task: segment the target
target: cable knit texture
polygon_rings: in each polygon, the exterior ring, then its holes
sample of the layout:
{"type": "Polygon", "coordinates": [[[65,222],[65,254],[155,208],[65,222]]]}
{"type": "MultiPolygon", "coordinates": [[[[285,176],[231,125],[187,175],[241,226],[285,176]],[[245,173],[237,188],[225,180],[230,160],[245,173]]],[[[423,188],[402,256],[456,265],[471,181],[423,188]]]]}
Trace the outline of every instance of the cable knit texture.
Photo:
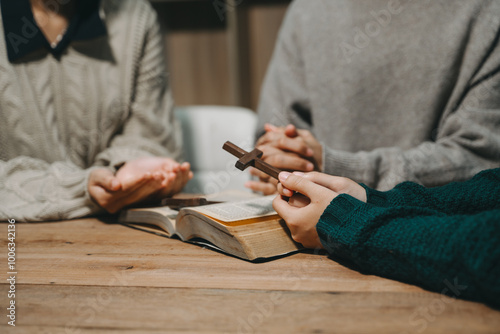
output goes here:
{"type": "Polygon", "coordinates": [[[91,200],[87,192],[87,182],[91,169],[98,166],[110,168],[125,161],[144,156],[160,155],[180,159],[180,130],[173,118],[173,103],[168,87],[162,39],[154,10],[145,0],[101,0],[101,12],[108,31],[107,36],[85,41],[74,41],[58,60],[46,50],[41,49],[12,64],[7,59],[3,28],[0,23],[0,119],[0,221],[14,218],[19,221],[32,221],[70,219],[100,213],[101,209],[91,200]]]}
{"type": "Polygon", "coordinates": [[[334,199],[324,212],[317,225],[317,230],[323,245],[332,254],[352,261],[364,271],[375,274],[422,286],[427,289],[451,296],[481,301],[500,308],[500,169],[483,171],[469,181],[453,183],[445,186],[428,189],[414,183],[406,182],[387,192],[381,192],[367,188],[368,201],[364,203],[348,195],[343,194],[334,199]]]}
{"type": "Polygon", "coordinates": [[[404,181],[411,181],[431,187],[469,179],[482,170],[500,167],[500,50],[498,42],[500,31],[500,0],[441,0],[425,1],[349,0],[294,0],[287,13],[262,90],[259,108],[259,130],[266,122],[281,126],[291,123],[311,131],[323,145],[323,163],[325,173],[348,177],[376,189],[387,190],[404,181]],[[306,123],[308,112],[313,126],[306,123]]]}

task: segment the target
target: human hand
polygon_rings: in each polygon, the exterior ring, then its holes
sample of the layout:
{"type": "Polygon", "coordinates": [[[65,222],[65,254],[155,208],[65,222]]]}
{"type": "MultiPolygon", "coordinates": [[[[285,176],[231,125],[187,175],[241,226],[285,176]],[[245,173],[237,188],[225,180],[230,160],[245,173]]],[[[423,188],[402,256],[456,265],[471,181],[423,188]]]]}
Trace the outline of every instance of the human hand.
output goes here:
{"type": "Polygon", "coordinates": [[[257,147],[262,146],[270,146],[279,149],[284,152],[295,153],[300,158],[313,163],[313,169],[305,169],[300,166],[291,165],[289,166],[276,166],[276,167],[288,170],[313,171],[311,170],[321,171],[322,165],[322,147],[316,138],[312,135],[310,131],[302,129],[297,129],[294,125],[290,124],[285,127],[279,127],[269,124],[265,124],[264,128],[266,133],[257,140],[257,147]]]}
{"type": "MultiPolygon", "coordinates": [[[[265,145],[263,146],[258,146],[257,148],[264,152],[262,160],[277,168],[284,170],[290,170],[311,171],[315,168],[311,162],[301,158],[294,153],[289,153],[273,147],[265,145]]],[[[266,174],[254,168],[250,168],[250,174],[257,177],[259,181],[249,181],[245,183],[245,187],[257,192],[261,192],[265,195],[273,194],[277,192],[276,186],[278,181],[266,174]]]]}
{"type": "Polygon", "coordinates": [[[133,203],[140,202],[147,198],[152,194],[160,190],[162,181],[158,175],[154,176],[150,173],[146,173],[140,177],[135,178],[133,182],[128,182],[126,187],[110,170],[103,168],[98,168],[91,172],[88,183],[88,191],[92,199],[100,206],[110,213],[115,213],[124,207],[133,203]]]}
{"type": "MultiPolygon", "coordinates": [[[[354,181],[350,179],[343,177],[334,176],[318,172],[303,173],[301,172],[295,172],[292,174],[303,177],[310,181],[327,188],[339,194],[347,194],[361,201],[366,202],[367,200],[366,190],[360,185],[354,181]]],[[[291,198],[296,195],[298,195],[291,190],[287,189],[281,182],[278,186],[278,192],[283,194],[283,195],[291,198]]],[[[303,200],[295,204],[298,205],[305,202],[303,200]]]]}
{"type": "Polygon", "coordinates": [[[193,176],[193,174],[190,169],[190,164],[186,162],[180,164],[172,159],[164,157],[144,157],[127,162],[117,171],[116,176],[125,185],[134,184],[138,178],[147,173],[157,176],[162,180],[161,187],[159,191],[152,195],[153,198],[158,198],[158,199],[172,195],[182,190],[185,185],[193,176]]]}
{"type": "Polygon", "coordinates": [[[177,167],[171,172],[175,173],[175,177],[172,183],[170,184],[167,182],[163,189],[158,195],[159,198],[163,198],[166,197],[171,196],[181,191],[187,183],[187,182],[193,178],[193,173],[190,169],[190,163],[184,162],[177,167]]]}
{"type": "MultiPolygon", "coordinates": [[[[293,125],[289,125],[285,127],[277,127],[266,123],[265,127],[266,133],[257,140],[257,148],[263,152],[262,160],[281,170],[309,172],[315,170],[319,170],[322,163],[322,146],[308,130],[299,130],[293,125]]],[[[253,169],[249,172],[260,179],[257,181],[248,181],[245,186],[256,192],[261,192],[265,195],[276,193],[276,181],[260,171],[253,169]]]]}
{"type": "Polygon", "coordinates": [[[322,247],[315,227],[323,212],[332,200],[338,195],[343,193],[351,195],[361,201],[366,202],[367,198],[365,189],[357,183],[347,178],[328,175],[323,173],[314,172],[308,173],[295,172],[292,174],[285,172],[279,174],[280,182],[277,188],[280,195],[273,201],[273,206],[278,213],[285,221],[289,227],[295,241],[302,243],[306,247],[314,248],[317,247],[322,247]]]}
{"type": "Polygon", "coordinates": [[[91,174],[89,179],[88,186],[89,193],[94,201],[109,212],[114,213],[128,205],[141,202],[145,202],[169,196],[180,191],[187,182],[192,176],[189,163],[179,164],[171,159],[155,157],[153,158],[141,158],[126,163],[115,175],[107,169],[103,168],[94,170],[91,174]]]}
{"type": "Polygon", "coordinates": [[[279,176],[280,185],[278,187],[280,194],[273,200],[273,207],[277,212],[285,221],[290,230],[293,239],[307,248],[323,248],[316,229],[316,225],[323,212],[329,204],[338,194],[332,190],[316,183],[302,176],[291,174],[287,172],[282,172],[279,176]],[[288,201],[284,197],[290,197],[288,201]]]}

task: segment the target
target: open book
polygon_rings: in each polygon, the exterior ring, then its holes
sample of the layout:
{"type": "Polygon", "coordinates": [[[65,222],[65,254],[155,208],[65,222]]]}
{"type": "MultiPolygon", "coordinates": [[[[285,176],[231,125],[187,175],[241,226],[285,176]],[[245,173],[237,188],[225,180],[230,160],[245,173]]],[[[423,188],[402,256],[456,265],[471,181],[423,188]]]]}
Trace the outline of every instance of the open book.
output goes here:
{"type": "Polygon", "coordinates": [[[170,237],[176,235],[183,241],[197,243],[209,246],[240,258],[252,261],[258,259],[273,257],[293,252],[302,248],[300,244],[294,242],[286,225],[272,207],[273,196],[267,196],[232,202],[221,203],[195,207],[185,207],[177,211],[168,207],[136,208],[123,211],[120,216],[119,221],[126,224],[146,230],[157,227],[161,228],[163,234],[170,237]]]}

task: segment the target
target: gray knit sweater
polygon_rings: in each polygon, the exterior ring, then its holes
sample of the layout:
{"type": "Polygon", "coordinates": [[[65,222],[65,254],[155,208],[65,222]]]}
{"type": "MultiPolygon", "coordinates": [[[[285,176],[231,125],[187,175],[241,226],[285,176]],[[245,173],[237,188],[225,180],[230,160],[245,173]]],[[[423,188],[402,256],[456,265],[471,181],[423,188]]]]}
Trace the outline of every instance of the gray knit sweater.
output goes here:
{"type": "Polygon", "coordinates": [[[43,48],[12,65],[7,59],[3,28],[0,23],[0,220],[14,218],[18,221],[29,221],[67,219],[94,214],[101,210],[89,197],[87,190],[87,179],[91,170],[97,166],[111,166],[142,156],[161,155],[178,159],[180,152],[179,132],[172,118],[172,103],[167,84],[163,46],[155,14],[150,5],[145,0],[102,0],[101,11],[108,32],[107,36],[88,41],[72,42],[59,61],[43,48]]]}
{"type": "Polygon", "coordinates": [[[295,0],[289,9],[263,87],[259,109],[260,128],[266,121],[280,126],[291,122],[302,128],[309,128],[304,119],[311,117],[313,133],[323,145],[325,173],[349,177],[379,189],[388,189],[405,180],[413,181],[427,186],[436,186],[455,180],[466,180],[481,170],[500,166],[500,47],[498,43],[500,31],[500,0],[436,0],[432,1],[400,0],[295,0]]]}

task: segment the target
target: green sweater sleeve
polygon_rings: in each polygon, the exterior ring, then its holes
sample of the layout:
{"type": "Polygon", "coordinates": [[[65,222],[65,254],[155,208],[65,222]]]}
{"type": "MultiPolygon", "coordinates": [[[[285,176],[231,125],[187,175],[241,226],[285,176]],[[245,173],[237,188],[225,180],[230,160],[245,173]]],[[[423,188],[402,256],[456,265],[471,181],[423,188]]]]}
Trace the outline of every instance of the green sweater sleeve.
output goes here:
{"type": "Polygon", "coordinates": [[[500,208],[500,169],[492,169],[481,172],[468,181],[462,182],[455,182],[444,186],[433,188],[426,188],[413,182],[405,182],[400,184],[390,191],[384,192],[375,190],[363,185],[367,192],[367,202],[376,206],[384,207],[399,206],[411,206],[427,208],[448,214],[470,214],[482,211],[489,208],[500,208]]]}
{"type": "Polygon", "coordinates": [[[346,194],[342,194],[335,198],[323,213],[317,225],[317,230],[322,243],[328,252],[353,262],[363,271],[409,283],[450,296],[481,301],[500,307],[500,208],[469,215],[449,215],[430,209],[413,206],[378,207],[368,203],[364,203],[346,194]]]}

